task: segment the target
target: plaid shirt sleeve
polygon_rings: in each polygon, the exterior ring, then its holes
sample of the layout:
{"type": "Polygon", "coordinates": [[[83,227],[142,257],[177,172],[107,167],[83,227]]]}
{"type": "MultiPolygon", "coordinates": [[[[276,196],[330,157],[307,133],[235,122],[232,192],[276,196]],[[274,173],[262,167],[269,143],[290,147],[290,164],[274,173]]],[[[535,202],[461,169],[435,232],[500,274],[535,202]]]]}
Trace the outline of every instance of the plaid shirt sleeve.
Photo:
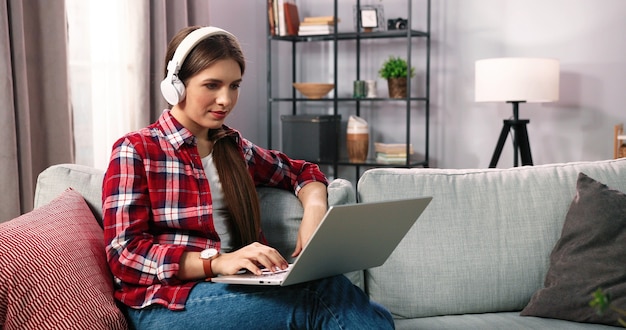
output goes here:
{"type": "Polygon", "coordinates": [[[169,284],[173,284],[178,281],[175,276],[178,270],[178,263],[184,250],[184,246],[167,244],[154,244],[155,238],[150,235],[151,231],[149,227],[152,214],[146,171],[143,162],[134,145],[127,139],[121,139],[114,147],[103,186],[103,207],[105,222],[105,239],[107,243],[107,253],[112,272],[123,282],[146,286],[161,282],[169,284]]]}

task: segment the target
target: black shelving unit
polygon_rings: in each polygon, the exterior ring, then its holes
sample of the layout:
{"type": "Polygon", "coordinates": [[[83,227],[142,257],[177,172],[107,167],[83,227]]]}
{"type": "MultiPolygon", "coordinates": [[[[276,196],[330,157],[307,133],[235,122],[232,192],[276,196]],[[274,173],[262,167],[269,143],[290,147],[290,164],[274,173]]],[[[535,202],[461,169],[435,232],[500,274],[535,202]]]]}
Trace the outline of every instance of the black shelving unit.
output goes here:
{"type": "MultiPolygon", "coordinates": [[[[402,0],[407,2],[407,30],[390,30],[366,32],[362,32],[358,29],[354,32],[338,32],[337,20],[335,20],[334,33],[321,35],[293,36],[284,36],[272,35],[267,24],[267,74],[268,148],[273,148],[272,129],[273,109],[276,103],[288,102],[292,104],[292,115],[298,114],[298,105],[318,102],[331,103],[334,115],[341,114],[341,105],[352,103],[355,107],[357,117],[361,112],[361,102],[404,102],[406,106],[405,122],[406,126],[406,151],[407,157],[404,163],[395,163],[391,164],[378,162],[374,159],[369,159],[364,162],[355,163],[348,160],[347,156],[342,157],[338,150],[335,159],[331,161],[316,162],[321,165],[332,165],[334,174],[338,173],[338,166],[351,166],[355,168],[357,180],[362,167],[429,167],[429,128],[430,106],[430,52],[431,0],[426,0],[426,31],[412,29],[412,0],[402,0]],[[408,67],[412,67],[412,51],[417,39],[424,41],[421,51],[425,51],[425,62],[415,68],[422,69],[425,74],[425,85],[424,96],[412,96],[412,79],[407,79],[407,96],[403,99],[379,97],[363,99],[348,97],[338,97],[337,93],[338,71],[338,43],[342,41],[356,41],[356,80],[361,80],[361,41],[370,39],[406,39],[406,56],[408,67]],[[309,99],[296,96],[296,89],[292,87],[291,97],[275,97],[272,88],[272,46],[273,42],[285,42],[291,44],[292,76],[292,82],[296,82],[297,74],[296,59],[298,55],[297,44],[313,42],[333,42],[333,80],[335,87],[332,92],[332,97],[320,99],[309,99]],[[424,135],[424,146],[415,150],[423,153],[419,158],[410,158],[411,133],[411,107],[419,103],[423,104],[424,114],[424,135]]],[[[334,0],[333,17],[338,17],[338,0],[334,0]]],[[[356,0],[356,9],[361,7],[360,0],[356,0]]],[[[370,129],[374,125],[370,122],[370,129]]]]}

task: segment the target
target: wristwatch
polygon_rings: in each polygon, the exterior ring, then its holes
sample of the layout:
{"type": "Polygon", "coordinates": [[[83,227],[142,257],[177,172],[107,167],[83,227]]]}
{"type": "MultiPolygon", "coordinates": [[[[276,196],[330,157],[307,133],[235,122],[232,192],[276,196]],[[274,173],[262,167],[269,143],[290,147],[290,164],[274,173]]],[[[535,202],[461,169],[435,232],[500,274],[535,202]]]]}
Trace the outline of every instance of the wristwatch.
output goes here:
{"type": "Polygon", "coordinates": [[[200,252],[200,259],[202,259],[204,272],[207,278],[211,278],[216,276],[214,274],[212,271],[211,263],[213,259],[217,257],[219,254],[218,250],[217,250],[213,248],[209,248],[204,250],[200,252]]]}

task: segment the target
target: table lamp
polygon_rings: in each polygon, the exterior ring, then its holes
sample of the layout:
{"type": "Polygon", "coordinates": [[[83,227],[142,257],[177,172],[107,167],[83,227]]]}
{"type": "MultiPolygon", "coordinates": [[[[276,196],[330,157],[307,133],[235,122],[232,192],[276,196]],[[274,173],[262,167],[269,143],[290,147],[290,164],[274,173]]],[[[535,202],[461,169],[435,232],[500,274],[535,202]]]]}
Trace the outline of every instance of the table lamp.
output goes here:
{"type": "Polygon", "coordinates": [[[510,58],[495,58],[478,60],[475,64],[475,102],[502,102],[511,103],[513,107],[513,119],[505,120],[498,142],[490,163],[490,168],[495,168],[509,133],[513,128],[514,132],[513,138],[514,166],[518,166],[518,155],[521,155],[522,165],[533,165],[526,125],[530,120],[519,120],[519,104],[527,102],[547,102],[558,101],[559,95],[559,60],[544,58],[524,58],[512,57],[510,58]]]}

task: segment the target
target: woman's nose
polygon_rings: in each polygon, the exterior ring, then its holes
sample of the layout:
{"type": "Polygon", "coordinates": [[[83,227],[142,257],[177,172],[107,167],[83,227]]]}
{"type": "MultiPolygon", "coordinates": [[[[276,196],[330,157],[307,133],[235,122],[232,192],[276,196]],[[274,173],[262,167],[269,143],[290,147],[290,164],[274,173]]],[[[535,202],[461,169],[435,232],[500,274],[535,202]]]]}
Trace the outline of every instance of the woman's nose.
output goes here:
{"type": "Polygon", "coordinates": [[[229,106],[232,101],[232,91],[228,88],[220,88],[217,95],[216,102],[221,105],[227,106],[228,104],[229,106]]]}

